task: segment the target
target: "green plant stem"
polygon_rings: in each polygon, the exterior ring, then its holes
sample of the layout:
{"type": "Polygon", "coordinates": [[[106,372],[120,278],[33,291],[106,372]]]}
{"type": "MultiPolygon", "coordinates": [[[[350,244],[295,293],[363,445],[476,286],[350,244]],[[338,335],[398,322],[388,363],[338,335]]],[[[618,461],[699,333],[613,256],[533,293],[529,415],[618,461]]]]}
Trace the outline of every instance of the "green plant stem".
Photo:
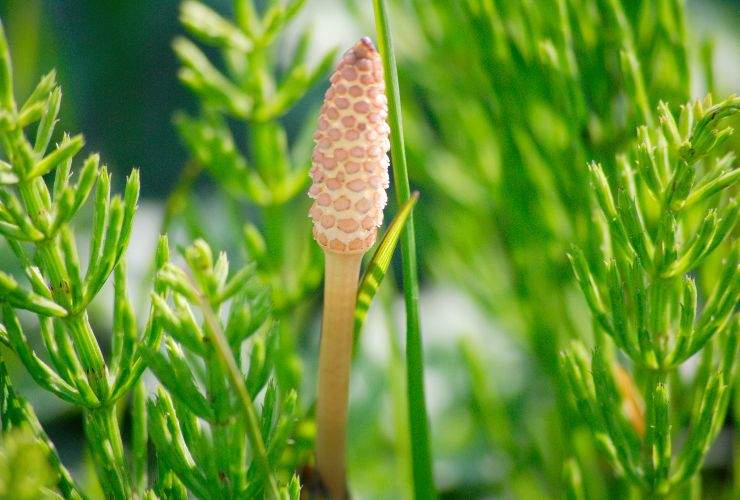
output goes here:
{"type": "Polygon", "coordinates": [[[160,226],[159,234],[167,234],[170,229],[173,219],[183,211],[187,203],[193,183],[197,180],[204,167],[199,161],[191,160],[186,163],[180,173],[175,186],[165,201],[164,212],[160,226]]]}
{"type": "MultiPolygon", "coordinates": [[[[217,352],[214,350],[209,353],[205,361],[208,378],[207,384],[209,397],[217,418],[211,424],[211,430],[214,450],[229,450],[229,444],[227,432],[227,426],[231,423],[228,417],[229,409],[229,395],[224,384],[224,378],[226,366],[221,363],[217,352]]],[[[220,478],[225,478],[212,486],[214,495],[230,496],[229,488],[230,478],[228,474],[230,469],[226,453],[215,453],[214,460],[220,478]]]]}
{"type": "Polygon", "coordinates": [[[85,431],[90,449],[95,456],[94,460],[101,485],[109,498],[126,500],[132,497],[130,477],[127,470],[123,448],[122,440],[117,418],[115,405],[108,405],[97,408],[84,410],[85,424],[85,431]]]}
{"type": "MultiPolygon", "coordinates": [[[[409,428],[411,439],[412,466],[414,494],[416,498],[431,499],[436,497],[434,484],[428,420],[424,387],[424,372],[423,349],[419,313],[419,292],[417,262],[413,214],[410,214],[401,240],[402,270],[406,311],[406,358],[409,428]]],[[[392,39],[387,9],[387,3],[383,0],[373,0],[379,49],[383,63],[388,101],[393,163],[394,186],[399,206],[403,205],[411,196],[403,136],[399,84],[392,39]]]]}
{"type": "Polygon", "coordinates": [[[283,232],[285,217],[285,207],[281,205],[271,205],[263,208],[262,212],[264,220],[265,238],[269,248],[268,255],[273,270],[279,272],[283,259],[284,243],[283,232]]]}
{"type": "MultiPolygon", "coordinates": [[[[88,440],[95,443],[91,449],[97,454],[96,461],[105,490],[114,498],[130,498],[131,487],[123,450],[121,434],[116,418],[114,401],[110,401],[110,390],[107,371],[101,351],[90,325],[84,304],[76,304],[70,293],[70,282],[65,264],[58,245],[58,234],[37,244],[38,259],[46,274],[52,282],[54,300],[68,309],[68,315],[61,320],[72,339],[83,369],[97,400],[97,406],[90,406],[85,409],[86,421],[90,424],[85,426],[88,440]],[[103,448],[105,442],[110,443],[112,454],[107,454],[103,448]]],[[[36,218],[45,217],[45,200],[49,198],[48,188],[41,178],[35,178],[29,183],[25,183],[19,186],[19,194],[29,214],[36,218]]]]}
{"type": "Polygon", "coordinates": [[[394,446],[396,450],[396,462],[400,472],[398,481],[401,497],[411,497],[411,466],[409,458],[409,442],[408,423],[405,418],[407,407],[403,376],[404,372],[403,359],[403,354],[400,344],[400,335],[394,317],[394,303],[397,287],[392,277],[388,277],[386,285],[379,295],[380,301],[384,311],[384,318],[387,331],[390,350],[390,357],[388,369],[388,376],[390,383],[390,392],[392,407],[392,413],[395,429],[394,446]]]}
{"type": "Polygon", "coordinates": [[[226,339],[218,324],[216,316],[210,304],[205,298],[201,296],[201,304],[206,325],[205,332],[212,344],[219,362],[224,369],[238,396],[243,408],[245,420],[245,427],[255,457],[262,468],[267,482],[269,496],[276,500],[280,499],[280,493],[268,459],[265,445],[261,435],[260,426],[256,410],[248,392],[240,371],[226,339]]]}
{"type": "Polygon", "coordinates": [[[148,461],[147,446],[148,440],[146,406],[146,385],[141,377],[134,386],[131,408],[132,430],[132,443],[134,474],[134,487],[137,495],[143,496],[147,485],[147,467],[148,461]]]}

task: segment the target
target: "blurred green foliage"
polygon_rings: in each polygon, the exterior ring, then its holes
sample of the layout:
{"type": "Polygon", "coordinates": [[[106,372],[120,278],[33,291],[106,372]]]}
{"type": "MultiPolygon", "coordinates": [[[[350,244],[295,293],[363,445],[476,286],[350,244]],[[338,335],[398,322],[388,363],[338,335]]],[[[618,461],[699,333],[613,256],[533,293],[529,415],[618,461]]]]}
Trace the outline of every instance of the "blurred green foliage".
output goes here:
{"type": "MultiPolygon", "coordinates": [[[[556,358],[570,338],[608,346],[609,363],[622,362],[646,398],[652,394],[642,385],[646,376],[618,355],[574,294],[574,278],[565,257],[573,242],[584,248],[585,260],[600,269],[605,227],[595,218],[596,198],[587,167],[588,161],[600,161],[608,185],[622,186],[625,159],[636,160],[630,152],[638,125],[657,126],[653,111],[661,100],[676,106],[691,97],[693,46],[688,39],[683,1],[558,0],[539,2],[467,0],[461,2],[398,0],[394,17],[400,25],[419,27],[403,32],[401,65],[411,172],[421,191],[434,202],[419,205],[420,232],[428,238],[423,242],[425,266],[437,279],[452,280],[469,293],[485,313],[509,334],[527,342],[527,382],[521,392],[503,399],[491,388],[490,379],[505,387],[507,374],[481,370],[483,345],[477,348],[466,342],[463,351],[470,377],[473,410],[487,434],[491,454],[506,453],[511,466],[500,480],[504,492],[521,497],[553,495],[562,489],[561,477],[578,478],[590,496],[627,496],[632,482],[601,468],[572,407],[568,387],[556,358]],[[570,464],[564,477],[561,464],[570,464]]],[[[629,227],[630,236],[655,238],[656,224],[649,218],[649,228],[629,227]]],[[[713,258],[702,271],[712,283],[723,263],[713,258]]],[[[704,59],[703,74],[709,86],[714,80],[711,54],[704,59]]],[[[735,222],[731,203],[723,219],[731,221],[722,234],[731,232],[735,222]]],[[[682,420],[682,400],[669,418],[682,420]]],[[[477,480],[485,486],[494,477],[484,471],[477,480]]],[[[669,177],[682,164],[666,163],[669,177]]],[[[708,207],[723,207],[727,202],[713,199],[708,207]]],[[[717,169],[733,178],[734,166],[717,169]]],[[[737,292],[731,292],[730,304],[737,303],[737,292]]],[[[631,173],[639,165],[633,162],[625,168],[631,173]]],[[[682,382],[670,387],[681,394],[682,382]]]]}
{"type": "Polygon", "coordinates": [[[26,428],[21,428],[4,434],[0,456],[0,498],[13,498],[21,500],[58,498],[53,493],[55,481],[53,471],[46,460],[43,450],[26,428]]]}
{"type": "Polygon", "coordinates": [[[170,42],[178,30],[177,12],[179,1],[171,0],[121,2],[113,0],[1,0],[0,15],[6,23],[14,59],[19,62],[16,71],[16,90],[22,96],[31,91],[39,75],[51,67],[57,68],[59,79],[66,93],[61,115],[63,129],[85,130],[88,143],[94,150],[104,150],[112,171],[123,174],[133,166],[140,167],[145,177],[144,188],[147,196],[160,196],[173,186],[177,173],[185,160],[185,154],[177,137],[173,134],[170,119],[175,110],[190,104],[187,92],[177,84],[177,62],[170,49],[170,42]]]}
{"type": "MultiPolygon", "coordinates": [[[[638,126],[658,127],[657,103],[664,100],[672,117],[678,118],[677,106],[716,88],[713,46],[692,36],[683,1],[676,0],[394,0],[391,13],[398,55],[411,183],[423,193],[415,212],[423,277],[427,292],[452,283],[472,300],[484,319],[456,348],[449,341],[428,343],[435,480],[443,498],[516,497],[622,498],[638,494],[635,483],[648,492],[662,489],[669,471],[694,471],[715,434],[721,443],[681,494],[730,499],[740,491],[728,477],[740,470],[737,437],[730,457],[728,432],[740,417],[740,399],[730,380],[712,374],[731,365],[729,339],[737,337],[736,293],[731,290],[716,301],[730,321],[702,324],[700,330],[730,325],[730,332],[704,338],[703,354],[679,371],[675,365],[695,351],[691,336],[659,380],[645,373],[640,346],[606,334],[611,323],[620,321],[614,267],[602,265],[609,231],[643,219],[648,226],[628,233],[629,247],[642,254],[641,235],[657,242],[661,226],[650,193],[650,145],[638,126]],[[601,177],[620,205],[622,221],[611,227],[602,219],[601,177]],[[624,174],[640,175],[639,217],[631,219],[624,174]],[[653,433],[635,446],[631,428],[640,417],[672,432],[653,433]],[[577,279],[596,284],[601,302],[583,300],[577,279]],[[583,251],[575,276],[566,256],[575,242],[583,251]],[[562,371],[560,350],[573,345],[569,355],[579,371],[562,371]],[[669,443],[676,450],[702,451],[670,463],[669,443]],[[608,453],[621,431],[627,435],[619,457],[608,453]],[[587,405],[575,406],[571,390],[585,387],[587,405]],[[600,163],[596,183],[588,162],[600,163]],[[728,420],[705,418],[723,414],[729,405],[728,420]],[[598,416],[588,420],[589,404],[598,416]]],[[[255,59],[251,38],[233,30],[241,17],[228,1],[212,1],[205,11],[194,2],[150,2],[6,0],[0,4],[16,63],[16,94],[29,96],[41,72],[54,65],[68,95],[59,113],[65,129],[83,129],[92,148],[103,150],[112,170],[127,172],[131,165],[141,166],[144,194],[160,197],[175,186],[166,204],[166,224],[178,244],[200,235],[231,252],[233,262],[256,259],[259,279],[271,285],[270,297],[279,326],[252,338],[271,340],[260,348],[250,342],[247,350],[259,358],[272,348],[275,379],[261,397],[281,408],[287,401],[274,395],[298,389],[298,420],[294,437],[298,444],[281,458],[279,480],[284,485],[311,445],[311,378],[319,265],[311,245],[300,188],[324,65],[295,72],[306,46],[286,58],[284,23],[261,44],[256,66],[235,64],[234,54],[255,59]],[[260,67],[260,86],[251,81],[253,67],[260,67]],[[280,83],[299,82],[281,93],[280,83]],[[198,43],[177,37],[182,31],[198,43]]],[[[377,293],[386,321],[374,330],[388,355],[359,350],[353,381],[350,463],[352,485],[358,497],[395,498],[409,495],[410,465],[401,338],[393,319],[396,291],[390,282],[377,293]]],[[[690,332],[680,308],[695,299],[697,317],[711,306],[714,286],[734,280],[721,258],[736,250],[719,241],[713,254],[688,271],[705,246],[673,262],[678,275],[696,279],[696,291],[684,280],[667,294],[674,335],[690,332]]],[[[52,467],[24,480],[46,486],[57,468],[37,421],[13,431],[2,445],[2,460],[27,460],[52,467]]],[[[732,206],[726,193],[709,199],[694,193],[696,206],[681,224],[678,241],[710,245],[732,206]],[[718,217],[701,226],[710,208],[720,208],[718,217]],[[704,238],[691,239],[695,227],[705,227],[704,238]]],[[[198,380],[201,363],[185,328],[187,299],[178,298],[160,368],[179,366],[198,380]]],[[[159,431],[176,423],[164,417],[170,406],[184,415],[181,423],[206,422],[184,407],[181,389],[160,372],[164,387],[150,412],[159,431]]],[[[142,385],[135,388],[130,446],[140,465],[147,452],[142,385]]],[[[178,470],[170,465],[156,486],[160,495],[183,496],[181,476],[216,477],[213,469],[178,470]]],[[[706,163],[719,175],[693,187],[697,194],[719,182],[732,196],[737,194],[733,160],[724,165],[706,163]]],[[[456,317],[449,335],[469,332],[468,312],[446,296],[442,307],[456,317]]],[[[372,32],[369,2],[346,0],[362,27],[372,32]]],[[[190,428],[180,429],[188,446],[214,447],[190,428]]],[[[319,9],[311,2],[303,12],[328,36],[319,9]]],[[[133,472],[135,487],[144,490],[147,468],[133,472]]],[[[0,472],[0,487],[27,488],[0,472]]],[[[737,134],[722,144],[722,151],[738,151],[737,134]]],[[[100,308],[92,320],[105,326],[109,310],[100,308]]],[[[164,431],[157,447],[173,445],[164,431]]],[[[9,250],[0,244],[4,270],[9,250]]],[[[723,226],[734,242],[737,230],[723,226]]]]}

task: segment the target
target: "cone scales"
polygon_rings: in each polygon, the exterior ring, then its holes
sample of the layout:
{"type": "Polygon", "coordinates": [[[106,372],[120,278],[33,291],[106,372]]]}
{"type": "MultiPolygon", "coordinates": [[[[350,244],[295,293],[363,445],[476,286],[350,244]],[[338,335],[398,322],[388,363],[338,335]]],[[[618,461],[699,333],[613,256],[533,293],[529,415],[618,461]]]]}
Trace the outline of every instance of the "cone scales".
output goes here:
{"type": "Polygon", "coordinates": [[[363,254],[374,244],[378,226],[382,224],[384,207],[387,201],[388,174],[389,128],[387,124],[387,101],[380,57],[369,38],[364,38],[345,53],[331,79],[331,85],[325,96],[318,122],[318,129],[314,136],[316,144],[312,160],[311,175],[313,182],[308,194],[314,201],[309,213],[313,223],[314,238],[323,248],[338,253],[363,254]]]}

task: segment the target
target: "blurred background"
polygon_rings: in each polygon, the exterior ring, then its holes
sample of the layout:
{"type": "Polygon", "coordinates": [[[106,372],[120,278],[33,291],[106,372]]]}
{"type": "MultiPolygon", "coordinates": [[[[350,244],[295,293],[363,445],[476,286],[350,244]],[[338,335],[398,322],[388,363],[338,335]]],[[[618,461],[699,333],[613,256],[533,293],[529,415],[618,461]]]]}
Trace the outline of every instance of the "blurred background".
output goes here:
{"type": "MultiPolygon", "coordinates": [[[[6,25],[16,66],[17,93],[24,95],[32,90],[40,76],[55,67],[65,94],[61,116],[62,129],[84,131],[89,149],[102,152],[112,171],[126,172],[133,166],[141,167],[144,196],[154,200],[167,195],[188,156],[172,127],[171,118],[177,110],[194,108],[196,100],[177,80],[177,60],[171,48],[172,39],[183,31],[178,22],[178,1],[170,0],[117,2],[113,0],[82,1],[68,0],[2,0],[0,4],[0,14],[6,25]]],[[[305,8],[294,23],[284,41],[286,48],[294,46],[302,27],[313,26],[315,30],[309,60],[314,62],[331,47],[346,47],[362,35],[373,31],[370,2],[353,2],[357,7],[349,9],[345,0],[308,0],[305,8]],[[357,9],[364,13],[364,23],[357,19],[357,9]]],[[[694,0],[688,2],[688,20],[693,38],[698,40],[710,37],[716,42],[717,83],[719,90],[726,92],[737,89],[740,76],[737,57],[740,40],[736,26],[740,10],[740,2],[732,0],[694,0]]],[[[223,14],[232,15],[232,3],[225,0],[213,0],[207,3],[223,14]]],[[[405,33],[419,28],[413,25],[396,27],[398,37],[403,39],[405,33]]],[[[319,102],[323,92],[317,91],[310,98],[319,102]]],[[[401,43],[399,50],[414,51],[401,43]]]]}
{"type": "MultiPolygon", "coordinates": [[[[523,259],[525,254],[506,255],[507,236],[516,239],[519,220],[509,220],[492,231],[500,236],[482,244],[473,235],[499,223],[499,208],[475,214],[467,205],[497,203],[480,177],[498,184],[502,167],[481,157],[506,158],[494,121],[475,115],[487,89],[475,94],[482,62],[472,53],[467,60],[464,38],[449,53],[459,57],[437,60],[432,41],[441,42],[447,25],[430,6],[430,19],[419,19],[404,1],[397,1],[393,18],[403,89],[412,184],[423,192],[417,217],[422,283],[422,323],[428,367],[427,384],[438,485],[448,498],[469,498],[481,494],[523,497],[551,490],[547,481],[559,474],[555,453],[549,457],[551,433],[539,427],[553,415],[544,340],[532,342],[527,321],[545,310],[515,313],[526,288],[507,259],[523,259]],[[430,83],[421,75],[427,68],[433,78],[446,72],[468,83],[445,83],[459,94],[448,104],[467,111],[450,114],[452,123],[439,123],[444,76],[430,83]],[[554,469],[531,483],[528,467],[554,469]],[[480,424],[487,403],[487,410],[498,421],[480,424]],[[454,175],[466,167],[477,168],[475,176],[454,175]],[[482,385],[488,391],[485,402],[475,395],[482,385]],[[459,199],[462,192],[472,201],[459,199]]],[[[144,280],[158,233],[162,227],[166,201],[177,185],[190,156],[172,121],[177,112],[197,112],[198,100],[177,79],[178,62],[170,44],[184,30],[179,26],[177,0],[1,0],[0,13],[9,38],[16,74],[16,94],[28,95],[42,74],[55,67],[64,93],[60,129],[85,133],[88,151],[99,151],[119,184],[132,166],[141,168],[143,199],[130,252],[131,274],[144,280]]],[[[402,303],[388,290],[374,307],[363,337],[363,349],[352,379],[351,442],[352,484],[358,498],[397,498],[404,495],[403,464],[394,461],[406,443],[396,435],[403,402],[397,398],[402,370],[396,352],[401,344],[402,303]]],[[[710,85],[721,95],[740,89],[740,1],[698,0],[687,2],[692,71],[691,96],[702,96],[710,85]],[[708,82],[701,68],[701,48],[708,39],[714,44],[714,81],[708,82]]],[[[374,33],[370,1],[310,0],[276,45],[277,54],[287,59],[306,26],[314,32],[307,59],[314,66],[330,48],[345,49],[362,35],[374,33]]],[[[65,405],[41,392],[19,367],[13,379],[34,404],[66,464],[80,464],[84,458],[80,416],[65,405]]],[[[305,125],[312,127],[316,108],[328,83],[325,77],[283,120],[290,144],[297,142],[305,125]]],[[[200,214],[230,203],[211,177],[202,175],[195,179],[188,203],[198,204],[200,214]]],[[[708,461],[709,484],[728,482],[732,467],[731,435],[721,436],[708,461]]],[[[551,280],[574,318],[588,318],[561,258],[548,271],[558,275],[551,280]]],[[[237,251],[228,217],[208,217],[205,231],[214,246],[237,251]]],[[[310,373],[318,322],[313,316],[302,352],[304,373],[310,373]]],[[[196,234],[186,221],[170,225],[180,244],[196,234]]],[[[232,15],[231,1],[207,0],[207,4],[228,18],[232,15]]],[[[527,251],[560,254],[560,239],[557,245],[527,247],[527,251]]],[[[606,157],[616,151],[622,143],[593,149],[606,157]]],[[[543,109],[538,119],[555,124],[559,118],[543,109]]],[[[310,395],[311,375],[303,381],[310,395]]],[[[568,141],[552,133],[551,142],[568,141]]],[[[523,2],[536,11],[538,2],[523,2]]]]}

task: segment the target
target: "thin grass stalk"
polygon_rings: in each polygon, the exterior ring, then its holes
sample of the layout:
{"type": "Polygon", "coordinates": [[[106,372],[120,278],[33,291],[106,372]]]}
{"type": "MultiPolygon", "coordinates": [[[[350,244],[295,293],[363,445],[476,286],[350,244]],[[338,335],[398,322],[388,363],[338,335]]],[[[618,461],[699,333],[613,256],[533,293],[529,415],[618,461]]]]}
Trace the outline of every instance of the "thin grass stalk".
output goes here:
{"type": "Polygon", "coordinates": [[[408,423],[405,417],[407,413],[407,403],[403,377],[404,371],[403,354],[400,343],[400,333],[394,317],[394,308],[397,285],[391,276],[389,282],[380,293],[379,300],[383,308],[385,322],[390,350],[390,357],[387,369],[390,386],[390,393],[394,426],[394,447],[396,455],[396,462],[399,472],[398,483],[403,497],[411,497],[411,466],[410,461],[408,423]]]}
{"type": "MultiPolygon", "coordinates": [[[[410,431],[414,496],[418,498],[430,499],[436,497],[434,485],[428,420],[424,387],[424,372],[423,349],[419,313],[419,289],[413,214],[410,214],[401,241],[403,287],[406,309],[406,358],[409,426],[410,431]]],[[[373,0],[379,49],[384,68],[389,114],[388,120],[391,130],[391,148],[393,160],[394,187],[399,206],[403,205],[411,196],[403,136],[399,85],[393,43],[388,16],[387,3],[383,0],[373,0]]]]}

